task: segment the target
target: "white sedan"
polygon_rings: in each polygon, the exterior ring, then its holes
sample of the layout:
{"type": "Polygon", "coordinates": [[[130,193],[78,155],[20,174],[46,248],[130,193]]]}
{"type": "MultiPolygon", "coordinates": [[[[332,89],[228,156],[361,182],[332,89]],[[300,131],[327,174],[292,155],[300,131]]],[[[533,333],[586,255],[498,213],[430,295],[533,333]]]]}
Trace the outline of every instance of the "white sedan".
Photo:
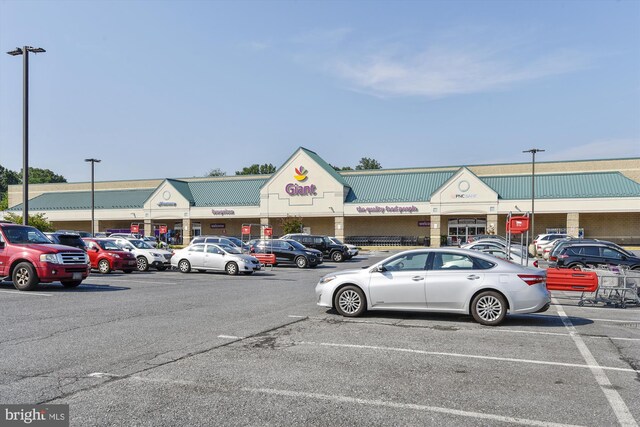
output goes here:
{"type": "Polygon", "coordinates": [[[183,249],[175,251],[171,261],[172,267],[177,268],[184,273],[188,273],[193,269],[200,271],[224,271],[230,275],[235,275],[241,272],[247,275],[253,274],[256,271],[262,270],[260,261],[256,258],[247,254],[243,254],[239,248],[211,243],[195,243],[183,249]]]}
{"type": "Polygon", "coordinates": [[[480,324],[492,326],[497,325],[503,321],[507,313],[530,313],[546,311],[550,305],[550,295],[546,287],[546,271],[524,267],[480,252],[465,249],[443,248],[410,250],[392,256],[366,269],[349,270],[328,274],[321,279],[316,286],[317,305],[325,307],[335,308],[340,315],[351,317],[360,315],[367,310],[393,310],[458,313],[469,314],[480,324]]]}

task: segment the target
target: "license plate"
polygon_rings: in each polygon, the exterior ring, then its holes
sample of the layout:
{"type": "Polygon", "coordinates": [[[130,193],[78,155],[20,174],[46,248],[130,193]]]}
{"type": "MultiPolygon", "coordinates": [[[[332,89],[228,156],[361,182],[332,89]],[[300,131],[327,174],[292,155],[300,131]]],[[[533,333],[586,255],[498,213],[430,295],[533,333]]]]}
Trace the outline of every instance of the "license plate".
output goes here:
{"type": "Polygon", "coordinates": [[[78,272],[74,272],[72,276],[72,279],[75,280],[81,280],[82,278],[82,273],[78,272]]]}

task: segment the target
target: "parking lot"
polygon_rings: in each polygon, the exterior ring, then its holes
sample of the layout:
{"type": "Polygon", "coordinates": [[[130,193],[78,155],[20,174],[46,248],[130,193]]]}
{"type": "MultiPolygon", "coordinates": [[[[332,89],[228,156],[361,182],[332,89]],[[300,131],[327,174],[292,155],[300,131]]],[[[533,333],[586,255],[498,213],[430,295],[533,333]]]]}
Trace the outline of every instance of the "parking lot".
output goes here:
{"type": "Polygon", "coordinates": [[[640,418],[640,308],[578,307],[579,293],[554,293],[553,305],[547,313],[511,316],[499,328],[484,327],[461,315],[376,312],[352,320],[315,305],[314,285],[322,275],[336,270],[369,266],[389,253],[372,253],[341,264],[328,262],[314,270],[280,267],[247,276],[201,273],[183,274],[175,271],[100,275],[94,272],[82,286],[70,290],[58,285],[41,286],[37,292],[19,293],[7,281],[0,284],[2,375],[0,379],[0,403],[69,403],[72,425],[535,425],[636,425],[640,418]]]}

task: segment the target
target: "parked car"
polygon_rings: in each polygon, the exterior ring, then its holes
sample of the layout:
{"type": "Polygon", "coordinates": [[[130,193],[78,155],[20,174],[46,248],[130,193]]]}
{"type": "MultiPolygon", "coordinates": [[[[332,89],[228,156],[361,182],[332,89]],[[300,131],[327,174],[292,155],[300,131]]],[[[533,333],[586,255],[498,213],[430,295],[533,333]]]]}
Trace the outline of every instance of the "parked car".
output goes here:
{"type": "Polygon", "coordinates": [[[480,235],[469,236],[466,242],[467,244],[470,243],[483,239],[491,239],[500,240],[506,243],[506,238],[502,236],[493,234],[478,234],[480,235]]]}
{"type": "Polygon", "coordinates": [[[137,239],[141,239],[143,238],[142,234],[136,233],[112,233],[107,237],[114,238],[120,238],[137,239]]]}
{"type": "Polygon", "coordinates": [[[612,242],[596,239],[566,239],[558,240],[554,246],[549,254],[548,260],[553,262],[557,261],[558,254],[559,254],[563,247],[567,245],[589,243],[599,243],[614,248],[627,255],[633,257],[635,255],[627,250],[612,242]]]}
{"type": "Polygon", "coordinates": [[[567,234],[556,233],[554,234],[540,234],[535,237],[531,245],[530,252],[535,256],[543,256],[544,247],[551,244],[552,241],[569,237],[567,234]]]}
{"type": "Polygon", "coordinates": [[[228,236],[227,239],[234,243],[237,247],[242,249],[243,252],[249,252],[250,250],[250,244],[243,242],[240,238],[228,236]]]}
{"type": "Polygon", "coordinates": [[[72,234],[78,234],[81,238],[88,237],[92,237],[92,235],[91,233],[86,231],[72,230],[56,230],[55,233],[72,234]]]}
{"type": "Polygon", "coordinates": [[[287,264],[293,264],[300,268],[315,267],[323,262],[321,252],[317,250],[306,247],[295,240],[281,239],[266,239],[262,240],[258,240],[251,246],[251,251],[255,253],[273,253],[276,257],[276,265],[287,264]]]}
{"type": "MultiPolygon", "coordinates": [[[[520,265],[525,265],[525,258],[514,252],[507,254],[506,250],[502,249],[494,248],[489,249],[482,249],[481,252],[486,253],[495,257],[513,262],[520,265]]],[[[539,267],[538,259],[531,258],[527,258],[527,266],[532,267],[539,267]]]]}
{"type": "Polygon", "coordinates": [[[589,266],[597,266],[601,265],[614,266],[622,265],[635,270],[640,270],[640,258],[625,251],[607,244],[600,242],[595,243],[570,243],[562,246],[559,251],[555,254],[553,261],[550,257],[550,266],[553,267],[583,268],[589,266]]]}
{"type": "Polygon", "coordinates": [[[114,270],[121,270],[125,273],[130,273],[137,268],[137,261],[135,256],[131,252],[124,250],[111,239],[101,238],[84,238],[87,245],[87,252],[90,261],[91,267],[96,269],[103,274],[108,274],[114,270]]]}
{"type": "Polygon", "coordinates": [[[359,316],[367,310],[393,310],[460,313],[469,314],[480,324],[492,326],[500,324],[508,313],[529,313],[546,311],[550,305],[550,295],[545,285],[546,271],[525,267],[476,251],[454,248],[419,249],[402,252],[379,262],[369,268],[343,271],[331,273],[321,278],[316,287],[317,305],[333,308],[340,314],[348,317],[359,316]]]}
{"type": "Polygon", "coordinates": [[[354,245],[344,243],[335,237],[329,237],[329,238],[334,244],[339,245],[343,245],[347,247],[348,251],[348,259],[350,259],[358,255],[359,251],[358,247],[354,245]]]}
{"type": "MultiPolygon", "coordinates": [[[[506,243],[499,240],[491,239],[484,239],[469,243],[461,246],[461,248],[468,249],[476,250],[497,249],[501,249],[506,251],[507,247],[506,243]]],[[[523,252],[523,248],[518,245],[511,245],[510,252],[515,254],[520,257],[524,256],[523,252]]]]}
{"type": "Polygon", "coordinates": [[[46,232],[44,233],[51,242],[62,245],[74,247],[87,251],[87,246],[86,244],[79,234],[75,233],[46,232]]]}
{"type": "Polygon", "coordinates": [[[108,240],[112,240],[119,246],[125,250],[132,252],[135,256],[137,261],[137,269],[140,271],[147,271],[150,267],[154,267],[159,271],[163,271],[171,267],[171,260],[173,253],[163,249],[153,248],[142,240],[138,239],[130,239],[119,237],[114,239],[110,237],[108,240]]]}
{"type": "Polygon", "coordinates": [[[40,231],[34,227],[21,225],[0,221],[0,280],[11,279],[15,288],[22,291],[30,291],[36,288],[39,283],[47,283],[59,281],[67,288],[76,287],[90,275],[89,258],[83,250],[68,246],[54,244],[40,231]]]}
{"type": "Polygon", "coordinates": [[[195,237],[191,240],[190,244],[201,243],[211,243],[224,245],[234,247],[238,247],[238,245],[228,238],[223,236],[200,235],[195,237]]]}
{"type": "Polygon", "coordinates": [[[196,243],[175,252],[171,262],[172,267],[179,269],[183,273],[188,273],[193,269],[200,271],[224,271],[230,275],[235,275],[241,272],[246,275],[250,275],[257,271],[261,271],[261,264],[256,257],[241,253],[240,248],[223,245],[208,243],[196,243]]]}
{"type": "Polygon", "coordinates": [[[328,236],[301,234],[295,233],[297,234],[288,234],[281,237],[284,239],[291,239],[296,241],[308,248],[316,249],[322,252],[323,258],[331,260],[335,262],[341,262],[350,258],[348,248],[343,244],[334,244],[328,236]]]}

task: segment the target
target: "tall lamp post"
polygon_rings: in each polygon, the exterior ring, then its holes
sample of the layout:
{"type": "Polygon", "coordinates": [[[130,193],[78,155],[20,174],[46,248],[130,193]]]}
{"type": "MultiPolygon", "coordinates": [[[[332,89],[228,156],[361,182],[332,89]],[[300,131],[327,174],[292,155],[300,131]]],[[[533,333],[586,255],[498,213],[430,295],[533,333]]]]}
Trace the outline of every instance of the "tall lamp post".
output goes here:
{"type": "Polygon", "coordinates": [[[95,219],[94,215],[95,205],[95,195],[94,182],[95,184],[94,169],[95,163],[101,162],[101,160],[93,158],[89,158],[84,160],[91,163],[91,235],[94,236],[95,234],[95,219]]]}
{"type": "Polygon", "coordinates": [[[531,223],[532,239],[535,234],[534,222],[535,212],[535,157],[536,153],[546,151],[543,149],[534,148],[527,150],[523,151],[523,153],[532,153],[532,179],[531,184],[532,182],[531,191],[531,223]]]}
{"type": "Polygon", "coordinates": [[[41,48],[34,48],[30,46],[25,46],[22,48],[16,48],[15,50],[7,52],[10,55],[14,56],[23,55],[23,224],[28,225],[28,186],[29,180],[28,163],[28,74],[28,53],[43,53],[46,51],[41,48]]]}

